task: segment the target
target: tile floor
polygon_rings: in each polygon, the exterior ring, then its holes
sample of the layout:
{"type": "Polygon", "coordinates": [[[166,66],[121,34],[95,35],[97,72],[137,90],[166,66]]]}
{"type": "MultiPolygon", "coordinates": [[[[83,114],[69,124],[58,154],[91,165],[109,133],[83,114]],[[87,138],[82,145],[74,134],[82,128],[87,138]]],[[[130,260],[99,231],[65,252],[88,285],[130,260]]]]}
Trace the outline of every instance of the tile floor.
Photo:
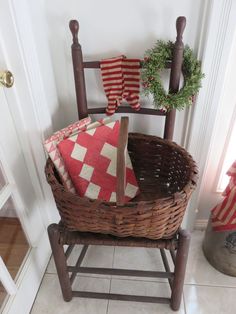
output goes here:
{"type": "MultiPolygon", "coordinates": [[[[195,231],[192,235],[190,251],[185,281],[183,300],[179,312],[171,312],[169,305],[114,301],[74,298],[71,302],[67,303],[63,301],[53,260],[50,261],[39,291],[32,309],[31,314],[72,314],[76,313],[83,314],[158,314],[176,313],[187,314],[231,314],[236,313],[235,305],[236,287],[236,278],[227,276],[222,274],[209,265],[204,257],[201,249],[201,245],[204,233],[200,231],[195,231]]],[[[162,267],[161,261],[157,250],[150,249],[102,247],[98,248],[93,246],[89,248],[82,266],[89,266],[125,268],[149,270],[156,270],[162,267]]],[[[166,296],[170,293],[168,284],[165,280],[145,278],[140,279],[132,277],[116,277],[97,275],[84,275],[77,277],[74,283],[74,288],[90,291],[104,292],[123,293],[166,296]]],[[[75,253],[70,258],[72,263],[75,259],[75,253]]],[[[77,254],[80,249],[78,246],[77,254]]]]}

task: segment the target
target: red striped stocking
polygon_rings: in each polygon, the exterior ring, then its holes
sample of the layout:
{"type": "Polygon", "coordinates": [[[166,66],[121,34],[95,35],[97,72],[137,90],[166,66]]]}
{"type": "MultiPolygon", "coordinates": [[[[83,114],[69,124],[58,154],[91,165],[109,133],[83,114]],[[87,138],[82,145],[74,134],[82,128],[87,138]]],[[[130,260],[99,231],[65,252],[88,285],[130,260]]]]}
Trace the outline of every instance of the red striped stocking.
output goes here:
{"type": "Polygon", "coordinates": [[[122,101],[123,85],[122,64],[123,56],[119,56],[119,57],[103,60],[100,63],[102,77],[104,89],[106,96],[108,100],[108,105],[106,109],[106,111],[107,115],[111,115],[114,114],[121,101],[122,101]]]}
{"type": "Polygon", "coordinates": [[[119,56],[119,57],[103,60],[100,62],[102,78],[103,82],[104,89],[108,100],[108,105],[106,109],[106,114],[110,115],[114,114],[117,108],[120,104],[123,98],[127,101],[134,110],[140,110],[139,97],[140,68],[140,59],[127,59],[123,56],[119,56]]]}
{"type": "Polygon", "coordinates": [[[138,59],[126,59],[124,58],[122,63],[123,81],[123,97],[129,104],[134,110],[138,111],[140,108],[139,98],[140,78],[140,60],[138,59]]]}

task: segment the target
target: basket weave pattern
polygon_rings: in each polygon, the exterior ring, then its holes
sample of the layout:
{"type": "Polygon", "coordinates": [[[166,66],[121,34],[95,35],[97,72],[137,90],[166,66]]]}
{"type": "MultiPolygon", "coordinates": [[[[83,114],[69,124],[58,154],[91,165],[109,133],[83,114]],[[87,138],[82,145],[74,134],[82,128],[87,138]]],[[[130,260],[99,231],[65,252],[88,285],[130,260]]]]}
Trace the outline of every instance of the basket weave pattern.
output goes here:
{"type": "Polygon", "coordinates": [[[197,175],[198,171],[195,163],[190,155],[182,148],[176,144],[170,141],[164,140],[158,137],[134,133],[129,133],[128,149],[141,193],[136,198],[122,206],[117,206],[115,203],[105,202],[101,200],[93,200],[73,194],[65,189],[61,183],[53,164],[49,158],[45,168],[47,181],[50,185],[64,226],[71,231],[80,231],[110,234],[121,237],[133,236],[134,237],[144,237],[152,239],[169,238],[179,229],[189,199],[196,185],[197,175]]]}

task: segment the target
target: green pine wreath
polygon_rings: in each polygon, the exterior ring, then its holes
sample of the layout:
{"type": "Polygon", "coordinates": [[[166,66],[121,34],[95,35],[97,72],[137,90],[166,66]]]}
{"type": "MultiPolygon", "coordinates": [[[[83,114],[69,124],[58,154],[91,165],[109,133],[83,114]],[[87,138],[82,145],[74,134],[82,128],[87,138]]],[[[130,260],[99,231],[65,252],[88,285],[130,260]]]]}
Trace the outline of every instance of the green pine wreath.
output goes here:
{"type": "Polygon", "coordinates": [[[167,111],[174,109],[182,110],[183,108],[192,104],[193,100],[193,96],[197,94],[201,86],[201,79],[205,76],[201,71],[200,63],[193,54],[192,50],[187,46],[184,47],[182,71],[184,79],[183,87],[176,93],[168,94],[163,87],[160,76],[161,71],[166,68],[166,63],[172,59],[172,54],[174,46],[174,43],[170,41],[166,42],[158,40],[154,47],[146,51],[142,69],[142,83],[145,95],[149,95],[151,93],[153,96],[155,108],[167,111]]]}

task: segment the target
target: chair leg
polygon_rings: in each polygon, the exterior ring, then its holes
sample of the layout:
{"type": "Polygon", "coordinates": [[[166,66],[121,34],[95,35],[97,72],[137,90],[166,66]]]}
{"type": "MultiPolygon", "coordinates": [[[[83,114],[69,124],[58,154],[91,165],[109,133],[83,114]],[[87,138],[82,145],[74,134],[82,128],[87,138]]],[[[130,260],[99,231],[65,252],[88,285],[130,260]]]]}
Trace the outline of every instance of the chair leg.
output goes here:
{"type": "Polygon", "coordinates": [[[172,290],[171,297],[171,301],[170,305],[172,309],[172,310],[177,311],[180,307],[183,289],[185,273],[190,241],[190,234],[185,230],[180,230],[179,235],[178,246],[176,256],[174,275],[172,290]]]}
{"type": "Polygon", "coordinates": [[[58,225],[56,224],[52,224],[48,226],[48,234],[54,259],[61,288],[64,300],[68,302],[72,299],[72,290],[69,275],[67,268],[66,257],[64,252],[63,245],[59,243],[60,231],[59,233],[58,225]]]}

